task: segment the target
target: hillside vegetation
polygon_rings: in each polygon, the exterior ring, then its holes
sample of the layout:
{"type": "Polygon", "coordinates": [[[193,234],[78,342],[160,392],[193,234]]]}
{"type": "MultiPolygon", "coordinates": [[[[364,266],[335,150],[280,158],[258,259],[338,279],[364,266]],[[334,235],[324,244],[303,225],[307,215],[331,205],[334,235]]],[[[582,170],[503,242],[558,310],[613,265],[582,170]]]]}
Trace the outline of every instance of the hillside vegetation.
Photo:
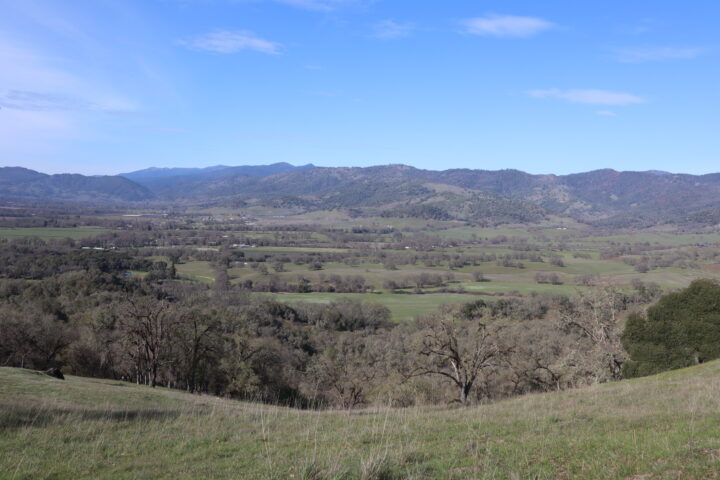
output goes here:
{"type": "Polygon", "coordinates": [[[516,170],[489,171],[485,170],[455,169],[440,171],[424,170],[404,165],[390,165],[361,168],[298,166],[279,163],[265,166],[211,167],[204,169],[148,169],[119,176],[87,177],[80,175],[48,175],[18,167],[0,168],[0,201],[22,202],[55,201],[97,205],[148,205],[165,208],[209,206],[280,211],[294,215],[329,210],[346,210],[355,216],[389,216],[420,219],[465,221],[486,225],[537,222],[558,215],[601,226],[642,227],[660,224],[716,225],[720,218],[720,174],[691,175],[662,172],[620,172],[608,169],[568,175],[534,175],[516,170]]]}
{"type": "Polygon", "coordinates": [[[127,479],[148,478],[319,479],[564,479],[717,479],[720,456],[720,362],[711,363],[646,378],[556,393],[538,394],[471,408],[435,408],[379,409],[344,412],[295,410],[156,389],[115,381],[70,377],[63,381],[29,370],[0,368],[0,479],[127,479]]]}

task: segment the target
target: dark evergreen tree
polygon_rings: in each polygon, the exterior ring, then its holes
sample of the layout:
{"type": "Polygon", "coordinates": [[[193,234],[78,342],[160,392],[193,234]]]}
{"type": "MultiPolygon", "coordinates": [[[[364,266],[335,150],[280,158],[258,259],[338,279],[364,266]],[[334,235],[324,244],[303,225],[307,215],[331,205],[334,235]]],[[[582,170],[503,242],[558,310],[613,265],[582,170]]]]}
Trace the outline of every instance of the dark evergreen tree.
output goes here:
{"type": "Polygon", "coordinates": [[[657,304],[649,308],[646,315],[636,313],[629,316],[622,338],[623,344],[631,359],[623,365],[624,376],[629,377],[645,376],[664,371],[693,365],[720,358],[720,298],[720,283],[713,280],[703,279],[694,281],[688,288],[662,297],[657,304]]]}

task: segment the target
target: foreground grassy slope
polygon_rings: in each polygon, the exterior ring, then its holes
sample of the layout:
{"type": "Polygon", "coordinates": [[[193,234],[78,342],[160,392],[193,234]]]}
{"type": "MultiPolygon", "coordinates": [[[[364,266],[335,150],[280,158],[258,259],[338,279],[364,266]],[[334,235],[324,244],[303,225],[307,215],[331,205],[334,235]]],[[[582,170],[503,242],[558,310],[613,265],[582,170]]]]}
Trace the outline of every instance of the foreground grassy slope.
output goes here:
{"type": "Polygon", "coordinates": [[[720,363],[714,363],[648,378],[566,392],[529,396],[475,408],[437,408],[383,409],[354,412],[309,412],[197,396],[112,381],[70,377],[63,382],[28,370],[0,368],[0,479],[139,479],[144,478],[323,479],[327,478],[550,479],[698,479],[717,478],[720,467],[720,363]]]}

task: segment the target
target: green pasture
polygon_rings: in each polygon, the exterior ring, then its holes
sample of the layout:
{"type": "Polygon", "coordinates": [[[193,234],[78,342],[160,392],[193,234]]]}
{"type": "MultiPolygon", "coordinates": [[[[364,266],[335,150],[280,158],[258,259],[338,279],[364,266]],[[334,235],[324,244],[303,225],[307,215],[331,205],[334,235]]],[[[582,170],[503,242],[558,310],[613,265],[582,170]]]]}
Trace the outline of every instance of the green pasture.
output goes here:
{"type": "Polygon", "coordinates": [[[75,240],[94,237],[110,231],[109,229],[93,227],[60,228],[51,227],[47,228],[0,228],[0,238],[14,239],[18,238],[37,237],[44,240],[53,239],[59,239],[70,238],[75,240]]]}
{"type": "Polygon", "coordinates": [[[205,283],[212,283],[215,279],[215,273],[210,263],[206,261],[192,261],[175,265],[178,276],[205,283]]]}
{"type": "Polygon", "coordinates": [[[347,298],[369,302],[379,303],[390,309],[393,321],[398,322],[405,321],[417,316],[435,311],[443,304],[454,304],[470,302],[478,298],[477,296],[460,294],[402,294],[380,293],[353,294],[337,293],[307,293],[303,294],[289,293],[272,294],[276,300],[289,303],[296,302],[305,302],[327,304],[342,298],[347,298]]]}

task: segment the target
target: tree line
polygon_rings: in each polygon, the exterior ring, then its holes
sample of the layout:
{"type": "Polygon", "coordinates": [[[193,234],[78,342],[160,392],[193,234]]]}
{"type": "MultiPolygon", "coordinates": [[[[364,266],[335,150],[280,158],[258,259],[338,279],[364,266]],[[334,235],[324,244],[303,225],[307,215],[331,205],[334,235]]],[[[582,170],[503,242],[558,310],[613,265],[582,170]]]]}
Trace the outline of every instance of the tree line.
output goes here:
{"type": "Polygon", "coordinates": [[[393,324],[388,308],[374,303],[343,299],[328,304],[282,303],[229,284],[202,285],[159,274],[158,263],[120,251],[69,250],[33,241],[0,246],[4,269],[0,281],[0,365],[39,369],[58,368],[69,374],[117,379],[196,392],[298,406],[352,408],[373,404],[406,405],[479,402],[539,391],[548,391],[613,380],[709,360],[719,354],[711,340],[717,332],[719,287],[714,282],[693,284],[689,292],[666,297],[644,316],[639,308],[657,298],[659,291],[637,281],[631,292],[599,286],[571,297],[561,296],[502,297],[490,300],[482,299],[442,309],[401,324],[393,324]],[[18,265],[38,267],[33,275],[15,275],[18,265]],[[128,268],[148,272],[143,278],[125,275],[128,268]],[[670,341],[664,336],[669,324],[679,328],[670,341]],[[674,352],[670,362],[658,363],[666,352],[674,352]],[[622,319],[629,313],[628,327],[623,335],[622,319]]]}

